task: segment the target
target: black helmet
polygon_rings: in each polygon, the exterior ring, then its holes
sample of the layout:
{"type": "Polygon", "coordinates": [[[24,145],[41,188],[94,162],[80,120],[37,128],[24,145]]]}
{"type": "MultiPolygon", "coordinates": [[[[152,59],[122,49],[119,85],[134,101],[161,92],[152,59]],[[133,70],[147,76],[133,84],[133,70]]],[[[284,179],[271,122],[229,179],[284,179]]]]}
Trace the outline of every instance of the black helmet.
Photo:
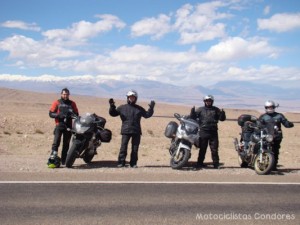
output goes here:
{"type": "Polygon", "coordinates": [[[59,168],[61,164],[61,160],[59,156],[55,155],[51,155],[48,160],[48,164],[47,162],[48,168],[59,168]]]}

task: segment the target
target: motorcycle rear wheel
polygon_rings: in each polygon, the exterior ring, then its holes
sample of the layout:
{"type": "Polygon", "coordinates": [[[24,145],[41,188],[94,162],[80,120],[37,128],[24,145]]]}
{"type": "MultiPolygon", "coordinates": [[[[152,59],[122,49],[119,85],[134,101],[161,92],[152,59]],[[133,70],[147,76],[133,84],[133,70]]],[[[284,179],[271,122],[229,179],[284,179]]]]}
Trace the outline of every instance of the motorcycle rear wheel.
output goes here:
{"type": "Polygon", "coordinates": [[[89,150],[88,152],[87,150],[83,157],[84,162],[86,163],[90,163],[94,157],[95,156],[94,152],[91,154],[89,154],[89,150]]]}
{"type": "Polygon", "coordinates": [[[265,175],[270,174],[271,171],[273,167],[275,161],[274,159],[274,155],[272,153],[264,152],[262,156],[263,161],[261,163],[260,160],[260,154],[259,154],[255,157],[254,164],[254,168],[257,174],[261,175],[265,175]]]}
{"type": "Polygon", "coordinates": [[[66,167],[71,168],[73,165],[75,161],[79,154],[79,151],[81,146],[81,142],[77,141],[73,141],[71,148],[68,151],[68,152],[66,160],[66,167]]]}
{"type": "Polygon", "coordinates": [[[188,161],[191,155],[190,150],[183,148],[182,148],[178,151],[180,151],[178,157],[176,157],[176,150],[174,153],[171,157],[170,161],[170,165],[172,168],[173,169],[181,169],[188,161]]]}

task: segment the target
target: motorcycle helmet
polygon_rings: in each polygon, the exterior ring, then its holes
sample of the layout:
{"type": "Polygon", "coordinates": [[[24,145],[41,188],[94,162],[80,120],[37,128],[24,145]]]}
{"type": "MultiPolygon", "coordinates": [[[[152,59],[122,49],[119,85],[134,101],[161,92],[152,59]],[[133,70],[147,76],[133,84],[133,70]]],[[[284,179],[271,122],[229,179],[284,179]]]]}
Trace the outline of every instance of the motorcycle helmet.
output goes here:
{"type": "Polygon", "coordinates": [[[275,102],[271,100],[267,100],[264,105],[266,113],[270,114],[275,112],[275,111],[276,105],[275,107],[275,102]]]}
{"type": "Polygon", "coordinates": [[[127,97],[127,103],[130,104],[135,104],[137,101],[138,97],[138,93],[134,90],[129,90],[131,91],[128,91],[126,95],[127,97]],[[133,96],[136,98],[134,100],[130,99],[131,96],[133,96]]]}
{"type": "Polygon", "coordinates": [[[203,99],[205,106],[211,107],[213,105],[214,101],[214,97],[211,95],[207,95],[203,97],[203,99]],[[211,101],[210,102],[212,103],[208,105],[207,102],[211,101]]]}
{"type": "Polygon", "coordinates": [[[51,155],[48,160],[48,164],[47,162],[48,168],[59,168],[61,164],[61,160],[59,156],[55,155],[51,155]]]}

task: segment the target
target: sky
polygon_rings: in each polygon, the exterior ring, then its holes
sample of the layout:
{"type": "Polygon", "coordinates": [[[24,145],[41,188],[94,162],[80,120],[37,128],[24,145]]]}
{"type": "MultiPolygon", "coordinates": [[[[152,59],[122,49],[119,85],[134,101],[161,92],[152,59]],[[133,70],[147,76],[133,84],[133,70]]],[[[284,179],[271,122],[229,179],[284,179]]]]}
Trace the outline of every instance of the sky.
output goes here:
{"type": "Polygon", "coordinates": [[[55,80],[84,80],[100,83],[104,80],[150,80],[185,86],[196,85],[209,86],[222,81],[249,81],[277,85],[288,88],[295,88],[300,86],[300,0],[224,0],[217,1],[151,0],[25,0],[0,0],[0,80],[9,80],[13,81],[26,80],[48,81],[55,80]]]}

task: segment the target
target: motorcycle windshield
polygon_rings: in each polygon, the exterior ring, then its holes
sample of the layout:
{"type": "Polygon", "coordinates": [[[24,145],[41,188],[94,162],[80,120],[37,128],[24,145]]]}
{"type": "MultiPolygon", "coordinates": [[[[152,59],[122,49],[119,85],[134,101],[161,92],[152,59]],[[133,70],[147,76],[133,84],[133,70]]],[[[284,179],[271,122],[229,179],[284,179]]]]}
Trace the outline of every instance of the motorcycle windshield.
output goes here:
{"type": "Polygon", "coordinates": [[[273,121],[269,122],[264,126],[264,128],[265,132],[270,135],[274,136],[274,131],[275,133],[274,127],[275,129],[276,123],[273,121]]]}
{"type": "Polygon", "coordinates": [[[73,129],[74,129],[76,133],[80,133],[80,134],[84,133],[94,126],[95,122],[95,118],[92,114],[88,113],[87,113],[82,116],[79,116],[74,122],[74,124],[73,129]]]}
{"type": "Polygon", "coordinates": [[[197,122],[191,119],[185,119],[184,121],[183,119],[184,125],[184,126],[187,132],[190,133],[196,134],[198,132],[199,126],[197,122]]]}

